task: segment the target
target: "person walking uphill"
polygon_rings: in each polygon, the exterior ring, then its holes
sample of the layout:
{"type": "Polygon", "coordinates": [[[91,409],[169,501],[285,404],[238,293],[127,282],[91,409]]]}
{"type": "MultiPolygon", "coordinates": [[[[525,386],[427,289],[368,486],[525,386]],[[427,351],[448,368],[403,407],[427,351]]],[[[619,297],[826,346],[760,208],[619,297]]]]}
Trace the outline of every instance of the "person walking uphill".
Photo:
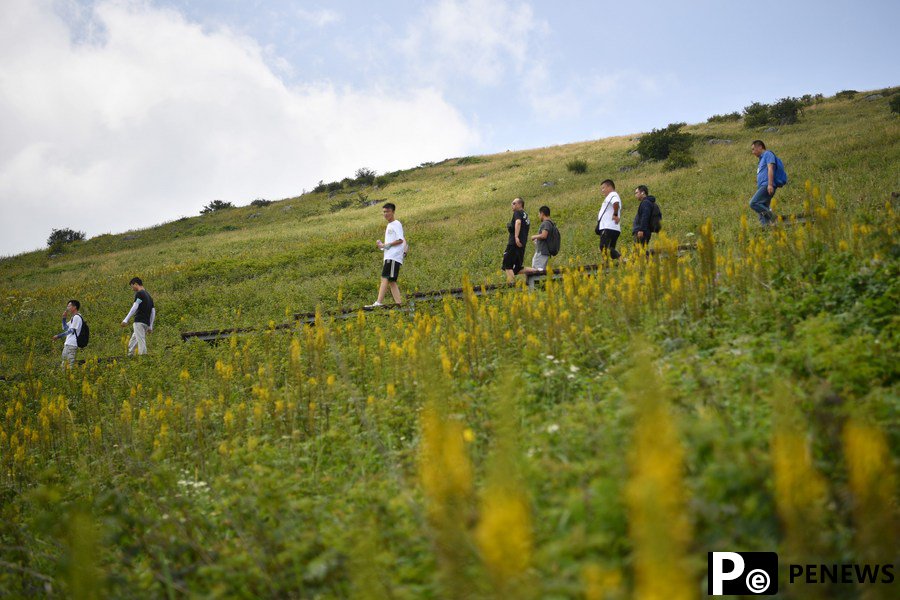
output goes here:
{"type": "Polygon", "coordinates": [[[772,199],[777,189],[787,184],[787,176],[783,163],[772,151],[768,150],[762,140],[754,140],[751,145],[751,151],[759,160],[757,168],[757,190],[749,202],[750,208],[758,213],[760,222],[765,227],[776,220],[770,209],[772,199]]]}
{"type": "Polygon", "coordinates": [[[130,319],[134,316],[133,331],[128,348],[128,354],[133,355],[136,351],[139,356],[147,353],[146,335],[152,333],[156,315],[156,311],[153,299],[143,286],[142,280],[137,276],[130,280],[129,284],[135,293],[134,302],[129,312],[123,320],[121,326],[126,327],[130,319]]]}
{"type": "Polygon", "coordinates": [[[405,254],[406,242],[402,224],[395,217],[396,206],[392,203],[384,203],[383,208],[383,215],[388,224],[385,231],[384,242],[377,240],[376,245],[378,249],[383,251],[384,255],[380,286],[377,299],[373,304],[364,306],[367,310],[383,306],[383,300],[389,288],[396,304],[401,306],[402,300],[397,281],[399,273],[405,254]]]}
{"type": "Polygon", "coordinates": [[[622,206],[621,199],[616,191],[614,181],[607,179],[600,184],[600,191],[604,196],[604,200],[599,211],[595,233],[600,236],[599,248],[602,254],[607,255],[613,259],[618,259],[620,255],[615,246],[621,232],[620,221],[622,206]]]}
{"type": "Polygon", "coordinates": [[[509,234],[508,242],[503,256],[502,269],[506,272],[508,284],[514,282],[516,276],[523,268],[525,251],[530,225],[530,221],[525,209],[525,201],[518,197],[511,202],[513,216],[507,226],[509,234]]]}
{"type": "Polygon", "coordinates": [[[61,359],[61,367],[73,366],[76,358],[76,354],[79,347],[79,337],[83,336],[83,332],[85,327],[84,321],[80,313],[80,305],[79,301],[73,299],[68,302],[62,317],[63,332],[54,335],[52,339],[65,338],[61,359]],[[68,323],[65,321],[67,316],[71,317],[68,323]]]}

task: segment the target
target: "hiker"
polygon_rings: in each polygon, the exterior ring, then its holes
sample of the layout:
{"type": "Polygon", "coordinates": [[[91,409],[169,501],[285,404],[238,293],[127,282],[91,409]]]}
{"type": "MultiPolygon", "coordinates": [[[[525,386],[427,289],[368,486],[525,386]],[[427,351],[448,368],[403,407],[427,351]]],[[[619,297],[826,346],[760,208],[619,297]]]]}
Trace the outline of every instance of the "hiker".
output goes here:
{"type": "Polygon", "coordinates": [[[609,178],[600,183],[600,191],[604,196],[604,200],[599,211],[595,233],[600,236],[599,248],[602,254],[613,259],[618,259],[620,254],[615,247],[621,232],[620,219],[622,205],[620,197],[616,191],[614,182],[609,178]]]}
{"type": "Polygon", "coordinates": [[[402,225],[395,217],[396,206],[389,202],[383,205],[383,215],[387,223],[383,242],[377,239],[376,245],[384,254],[380,286],[377,299],[373,304],[365,305],[366,310],[383,306],[383,300],[389,288],[396,305],[402,305],[402,299],[397,282],[399,272],[405,256],[407,248],[402,225]]]}
{"type": "Polygon", "coordinates": [[[62,315],[62,321],[63,331],[53,336],[52,339],[59,339],[65,337],[65,340],[61,356],[61,366],[64,368],[74,366],[77,351],[79,347],[79,336],[82,336],[84,326],[84,322],[80,312],[80,301],[73,299],[68,301],[66,308],[62,315]],[[66,316],[70,316],[70,321],[66,321],[66,316]]]}
{"type": "Polygon", "coordinates": [[[513,216],[507,225],[509,236],[507,246],[503,256],[502,268],[506,273],[508,283],[513,283],[516,275],[523,269],[525,248],[530,227],[530,220],[524,209],[526,204],[522,198],[517,197],[511,202],[513,216]]]}
{"type": "Polygon", "coordinates": [[[758,213],[761,225],[766,226],[775,222],[775,218],[770,209],[771,201],[777,189],[787,184],[787,176],[782,161],[771,151],[767,149],[765,143],[761,140],[754,140],[751,145],[751,151],[759,160],[757,170],[757,190],[749,202],[750,208],[758,213]]]}
{"type": "Polygon", "coordinates": [[[521,273],[528,275],[546,270],[549,259],[559,251],[559,234],[558,229],[555,224],[550,218],[550,208],[542,205],[539,209],[540,226],[537,234],[530,237],[535,245],[535,252],[532,261],[531,267],[525,267],[521,273]]]}
{"type": "Polygon", "coordinates": [[[634,237],[635,244],[643,246],[645,250],[649,243],[654,229],[659,226],[659,222],[661,215],[655,197],[649,194],[648,186],[644,185],[640,185],[634,190],[635,197],[639,203],[638,209],[633,222],[632,233],[634,237]],[[658,213],[659,219],[654,219],[654,213],[658,213]]]}
{"type": "Polygon", "coordinates": [[[153,299],[143,286],[142,280],[138,277],[132,277],[129,284],[135,293],[134,302],[129,312],[121,323],[121,327],[126,327],[130,319],[134,316],[133,331],[128,348],[128,354],[133,355],[136,351],[139,356],[147,353],[146,337],[148,333],[152,333],[156,312],[153,299]]]}

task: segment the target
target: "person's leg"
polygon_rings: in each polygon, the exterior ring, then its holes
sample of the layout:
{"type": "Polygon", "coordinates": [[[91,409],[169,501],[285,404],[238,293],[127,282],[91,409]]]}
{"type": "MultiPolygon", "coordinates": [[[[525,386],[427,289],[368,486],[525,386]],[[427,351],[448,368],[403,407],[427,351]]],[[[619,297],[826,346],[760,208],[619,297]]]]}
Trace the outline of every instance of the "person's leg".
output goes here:
{"type": "Polygon", "coordinates": [[[383,277],[382,277],[380,281],[380,285],[376,303],[380,304],[383,303],[384,298],[386,294],[388,287],[388,279],[383,277]]]}
{"type": "Polygon", "coordinates": [[[772,214],[769,208],[772,196],[769,195],[765,186],[760,186],[751,199],[749,205],[751,209],[758,213],[760,222],[763,225],[767,225],[771,218],[772,214]]]}
{"type": "Polygon", "coordinates": [[[610,239],[609,246],[609,254],[612,259],[617,259],[620,257],[620,253],[616,249],[616,244],[618,239],[620,235],[620,231],[608,230],[610,239]]]}
{"type": "Polygon", "coordinates": [[[147,354],[146,337],[146,331],[148,328],[147,324],[135,322],[133,325],[134,333],[136,338],[137,350],[137,354],[142,355],[147,354]]]}
{"type": "Polygon", "coordinates": [[[390,281],[389,286],[390,290],[395,303],[399,305],[402,304],[402,299],[397,281],[390,281]]]}
{"type": "Polygon", "coordinates": [[[75,362],[77,347],[64,345],[62,352],[62,360],[61,364],[62,368],[73,367],[75,362]]]}
{"type": "Polygon", "coordinates": [[[137,338],[137,334],[133,326],[133,333],[129,341],[128,348],[128,355],[131,356],[135,353],[138,343],[137,338]]]}

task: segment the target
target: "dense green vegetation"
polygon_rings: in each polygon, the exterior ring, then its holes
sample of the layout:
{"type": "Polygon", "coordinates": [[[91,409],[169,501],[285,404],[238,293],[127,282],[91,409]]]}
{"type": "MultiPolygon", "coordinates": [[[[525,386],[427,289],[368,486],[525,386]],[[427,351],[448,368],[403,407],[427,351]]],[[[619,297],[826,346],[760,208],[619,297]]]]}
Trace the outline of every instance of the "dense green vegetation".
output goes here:
{"type": "MultiPolygon", "coordinates": [[[[0,594],[87,597],[317,597],[686,598],[704,595],[707,550],[778,550],[786,562],[896,562],[899,429],[898,360],[900,221],[889,192],[900,189],[900,123],[885,101],[846,97],[807,106],[800,123],[761,133],[732,120],[689,126],[696,166],[667,173],[662,162],[637,162],[628,137],[491,156],[454,159],[396,174],[385,186],[318,192],[269,205],[224,210],[125,235],[106,235],[73,244],[62,256],[33,253],[0,261],[0,542],[0,594]],[[384,231],[380,201],[395,202],[412,246],[400,283],[405,291],[497,282],[511,197],[523,196],[530,212],[548,203],[564,237],[558,264],[598,263],[593,227],[599,202],[598,183],[609,176],[617,182],[627,218],[634,214],[633,187],[644,182],[662,204],[664,231],[648,260],[623,242],[625,261],[596,275],[574,270],[538,291],[514,290],[417,305],[415,314],[386,311],[232,338],[216,346],[178,341],[178,331],[237,325],[274,326],[295,311],[358,305],[374,299],[380,256],[373,243],[384,231]],[[808,221],[762,230],[748,211],[756,164],[748,145],[759,136],[784,159],[792,183],[777,194],[776,214],[808,214],[808,221]],[[127,280],[139,274],[158,303],[159,317],[148,355],[134,360],[96,361],[124,353],[119,323],[132,299],[127,280]],[[50,342],[66,299],[79,298],[93,333],[87,363],[67,372],[58,368],[59,346],[50,342]],[[586,156],[590,169],[570,175],[566,163],[586,156]],[[684,242],[696,243],[696,252],[676,253],[684,242]],[[360,207],[358,193],[379,204],[360,207]]],[[[787,597],[821,597],[824,587],[789,587],[787,597]]]]}

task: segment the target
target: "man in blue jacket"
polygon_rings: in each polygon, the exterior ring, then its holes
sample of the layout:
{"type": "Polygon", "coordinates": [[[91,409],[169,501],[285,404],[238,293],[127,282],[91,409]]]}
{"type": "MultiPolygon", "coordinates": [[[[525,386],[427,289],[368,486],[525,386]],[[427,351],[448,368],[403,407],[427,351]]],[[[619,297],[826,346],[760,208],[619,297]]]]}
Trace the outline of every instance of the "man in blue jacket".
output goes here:
{"type": "Polygon", "coordinates": [[[634,239],[636,245],[640,245],[646,248],[650,241],[652,235],[651,218],[653,211],[653,206],[656,202],[655,196],[649,195],[647,185],[639,185],[635,190],[635,197],[639,203],[638,209],[633,222],[632,232],[634,239]]]}
{"type": "Polygon", "coordinates": [[[764,227],[776,221],[770,209],[771,201],[777,188],[784,186],[787,182],[787,176],[782,161],[771,151],[767,150],[763,140],[754,140],[751,145],[751,151],[759,160],[757,171],[757,190],[751,199],[749,204],[751,209],[758,213],[760,222],[764,227]]]}

